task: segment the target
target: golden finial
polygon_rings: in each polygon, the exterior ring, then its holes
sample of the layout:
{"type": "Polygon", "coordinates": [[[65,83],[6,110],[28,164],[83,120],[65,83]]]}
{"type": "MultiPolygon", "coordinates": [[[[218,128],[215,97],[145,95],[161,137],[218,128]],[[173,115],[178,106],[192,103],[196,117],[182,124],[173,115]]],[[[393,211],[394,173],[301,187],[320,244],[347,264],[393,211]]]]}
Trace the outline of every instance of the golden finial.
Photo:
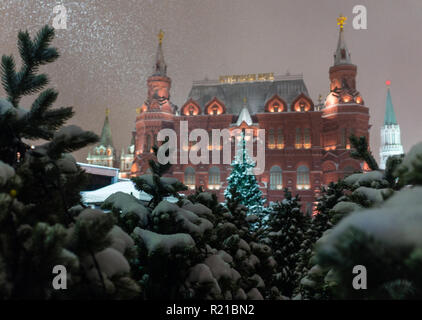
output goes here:
{"type": "Polygon", "coordinates": [[[139,107],[137,108],[136,109],[136,113],[139,114],[141,113],[141,108],[139,107]]]}
{"type": "Polygon", "coordinates": [[[319,94],[318,98],[318,102],[321,103],[322,101],[322,94],[319,94]]]}
{"type": "Polygon", "coordinates": [[[105,112],[106,116],[109,116],[110,112],[110,109],[108,108],[107,107],[105,112]]]}
{"type": "Polygon", "coordinates": [[[158,35],[159,43],[161,46],[164,37],[164,33],[160,28],[160,31],[158,35]]]}
{"type": "Polygon", "coordinates": [[[348,17],[346,17],[341,14],[340,15],[337,19],[337,25],[339,25],[341,30],[343,29],[345,24],[346,24],[347,18],[348,17]]]}
{"type": "Polygon", "coordinates": [[[247,102],[247,98],[245,96],[243,99],[243,103],[246,104],[247,102]]]}

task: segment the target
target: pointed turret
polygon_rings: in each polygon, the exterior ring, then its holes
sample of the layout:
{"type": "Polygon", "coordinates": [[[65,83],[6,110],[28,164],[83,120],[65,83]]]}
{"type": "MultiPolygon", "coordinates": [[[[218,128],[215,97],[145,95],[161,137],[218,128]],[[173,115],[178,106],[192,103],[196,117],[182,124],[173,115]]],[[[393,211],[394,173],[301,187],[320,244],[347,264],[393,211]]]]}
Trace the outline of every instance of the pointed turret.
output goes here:
{"type": "Polygon", "coordinates": [[[344,35],[344,26],[347,19],[346,17],[340,15],[337,19],[337,24],[340,26],[339,31],[339,37],[336,51],[334,55],[334,64],[329,68],[330,84],[330,90],[331,92],[327,98],[325,106],[328,107],[339,104],[344,103],[348,104],[353,103],[363,105],[363,100],[356,88],[357,65],[352,64],[350,53],[347,48],[344,35]]]}
{"type": "Polygon", "coordinates": [[[394,110],[390,90],[391,81],[386,81],[387,89],[386,106],[385,113],[384,124],[381,128],[381,136],[380,159],[380,168],[385,170],[387,159],[392,156],[403,154],[403,147],[401,143],[401,138],[400,127],[398,124],[394,110]]]}
{"type": "Polygon", "coordinates": [[[244,122],[249,126],[251,126],[253,122],[247,105],[247,100],[248,99],[244,98],[244,102],[243,107],[241,111],[237,120],[236,125],[239,126],[244,122]]]}
{"type": "Polygon", "coordinates": [[[113,167],[117,164],[115,163],[116,157],[116,153],[113,145],[110,125],[109,120],[109,115],[110,111],[107,107],[106,114],[99,142],[98,145],[93,148],[91,153],[90,151],[87,158],[88,163],[91,164],[110,167],[113,167]]]}
{"type": "Polygon", "coordinates": [[[390,82],[389,81],[387,82],[388,88],[387,93],[386,104],[386,108],[384,121],[384,125],[397,125],[397,122],[395,113],[394,109],[390,92],[389,84],[390,82]]]}
{"type": "Polygon", "coordinates": [[[105,146],[103,147],[113,146],[111,131],[110,125],[109,122],[109,115],[110,111],[107,107],[106,111],[106,115],[103,126],[99,145],[105,146]]]}
{"type": "Polygon", "coordinates": [[[164,37],[164,33],[161,29],[158,35],[159,42],[157,50],[155,64],[153,72],[153,76],[163,76],[163,77],[167,75],[166,73],[167,69],[167,65],[165,64],[163,51],[162,46],[162,42],[164,37]]]}
{"type": "Polygon", "coordinates": [[[351,60],[351,56],[346,44],[344,37],[344,25],[347,19],[347,17],[341,16],[337,19],[337,23],[340,27],[339,33],[339,37],[336,51],[334,55],[334,65],[352,64],[351,60]]]}

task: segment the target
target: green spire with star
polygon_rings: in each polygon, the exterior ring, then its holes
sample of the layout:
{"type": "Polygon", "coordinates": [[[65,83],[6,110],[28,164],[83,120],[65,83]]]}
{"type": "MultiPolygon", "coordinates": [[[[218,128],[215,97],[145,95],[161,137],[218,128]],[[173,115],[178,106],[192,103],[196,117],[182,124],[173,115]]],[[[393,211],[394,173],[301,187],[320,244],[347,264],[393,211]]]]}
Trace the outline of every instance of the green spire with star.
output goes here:
{"type": "Polygon", "coordinates": [[[386,110],[385,114],[384,125],[397,125],[396,115],[395,114],[391,96],[390,92],[390,88],[388,87],[386,102],[386,110]]]}

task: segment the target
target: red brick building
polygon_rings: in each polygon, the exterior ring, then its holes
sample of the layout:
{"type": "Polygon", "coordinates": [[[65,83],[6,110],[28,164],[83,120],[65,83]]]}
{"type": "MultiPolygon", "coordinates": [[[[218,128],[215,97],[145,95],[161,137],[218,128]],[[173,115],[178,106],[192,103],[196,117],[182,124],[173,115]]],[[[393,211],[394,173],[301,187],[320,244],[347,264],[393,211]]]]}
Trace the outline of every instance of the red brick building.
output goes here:
{"type": "MultiPolygon", "coordinates": [[[[202,81],[194,83],[184,105],[179,109],[170,102],[171,79],[167,74],[167,70],[162,49],[162,34],[160,38],[153,74],[148,78],[148,95],[144,104],[137,110],[136,125],[135,158],[131,171],[131,175],[138,175],[148,172],[148,159],[152,158],[151,147],[157,140],[157,133],[164,128],[171,128],[179,133],[180,121],[188,121],[190,131],[197,128],[202,128],[209,132],[213,129],[236,128],[244,128],[265,129],[265,172],[257,178],[264,195],[270,202],[283,199],[283,188],[287,187],[301,196],[302,200],[309,208],[322,186],[338,179],[344,175],[363,168],[363,163],[350,158],[350,145],[348,139],[351,133],[369,138],[369,111],[356,88],[357,67],[352,62],[344,37],[344,32],[341,25],[333,66],[329,67],[330,92],[326,99],[315,104],[310,97],[302,76],[263,74],[253,75],[220,77],[218,81],[202,81]]],[[[172,168],[171,175],[180,179],[192,189],[201,186],[217,193],[222,201],[227,177],[231,172],[230,164],[183,164],[177,163],[172,168]]]]}

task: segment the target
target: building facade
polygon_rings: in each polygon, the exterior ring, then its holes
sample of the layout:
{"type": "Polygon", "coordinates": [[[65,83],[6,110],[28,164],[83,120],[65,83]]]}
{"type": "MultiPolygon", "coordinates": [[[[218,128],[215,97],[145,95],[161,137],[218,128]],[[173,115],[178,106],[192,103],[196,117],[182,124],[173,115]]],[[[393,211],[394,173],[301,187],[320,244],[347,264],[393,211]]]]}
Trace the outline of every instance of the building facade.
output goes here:
{"type": "MultiPolygon", "coordinates": [[[[369,138],[369,110],[356,87],[357,66],[352,63],[344,36],[343,24],[341,22],[337,47],[334,56],[334,63],[329,69],[330,92],[324,101],[312,102],[302,75],[275,76],[271,74],[224,76],[214,82],[209,80],[194,82],[190,93],[182,107],[178,109],[170,100],[171,80],[167,73],[162,46],[162,32],[160,35],[155,64],[152,75],[147,79],[148,91],[147,98],[141,107],[137,109],[135,144],[135,158],[130,172],[134,176],[144,174],[148,171],[148,160],[154,157],[152,146],[157,143],[158,132],[163,129],[172,129],[179,135],[182,122],[187,120],[189,133],[196,129],[203,129],[210,133],[212,129],[260,129],[265,129],[265,171],[256,178],[264,195],[270,201],[282,200],[284,187],[300,195],[303,203],[310,207],[323,186],[355,171],[364,169],[364,164],[350,157],[350,145],[348,137],[352,134],[369,138]]],[[[173,165],[169,174],[181,180],[192,190],[199,187],[216,192],[220,200],[223,200],[223,191],[227,185],[226,180],[231,171],[230,164],[195,164],[190,163],[182,164],[179,147],[177,155],[177,164],[173,165]]],[[[192,150],[196,146],[191,141],[186,148],[192,150]]],[[[209,150],[211,159],[212,146],[210,142],[209,150]]]]}
{"type": "Polygon", "coordinates": [[[386,106],[384,124],[381,128],[381,136],[380,159],[380,168],[385,170],[387,159],[391,156],[400,155],[404,153],[403,148],[401,141],[400,127],[397,121],[392,101],[390,90],[390,81],[387,81],[386,83],[388,87],[387,91],[386,106]]]}

